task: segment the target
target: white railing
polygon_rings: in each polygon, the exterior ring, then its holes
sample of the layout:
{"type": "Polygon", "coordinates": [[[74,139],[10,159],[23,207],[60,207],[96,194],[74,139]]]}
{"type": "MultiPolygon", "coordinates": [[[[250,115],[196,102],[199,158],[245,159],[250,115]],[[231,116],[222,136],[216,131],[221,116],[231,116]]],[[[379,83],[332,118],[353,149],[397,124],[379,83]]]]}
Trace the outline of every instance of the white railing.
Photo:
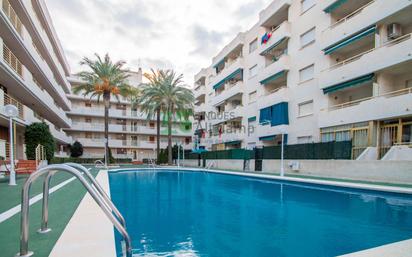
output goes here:
{"type": "Polygon", "coordinates": [[[377,0],[372,0],[372,1],[368,3],[354,11],[343,18],[334,23],[327,28],[322,32],[324,32],[328,30],[332,29],[343,23],[347,22],[347,21],[361,13],[364,9],[374,3],[377,0]]]}
{"type": "Polygon", "coordinates": [[[36,167],[40,165],[41,162],[46,160],[46,154],[44,146],[40,144],[39,143],[35,149],[35,155],[36,163],[36,167]]]}
{"type": "Polygon", "coordinates": [[[3,59],[21,78],[23,78],[23,66],[21,62],[20,61],[6,45],[3,41],[3,59]]]}
{"type": "Polygon", "coordinates": [[[353,62],[359,59],[363,56],[370,53],[375,51],[381,48],[391,46],[396,45],[409,39],[412,37],[412,33],[408,34],[407,34],[395,39],[389,41],[385,43],[378,47],[374,48],[371,49],[340,62],[330,66],[330,67],[323,70],[321,71],[323,72],[333,70],[339,67],[341,67],[348,64],[353,62]]]}
{"type": "Polygon", "coordinates": [[[321,109],[321,111],[326,111],[324,110],[330,111],[337,110],[353,106],[360,104],[362,102],[367,101],[369,100],[383,97],[388,98],[404,95],[408,94],[412,94],[412,88],[406,88],[404,89],[398,90],[373,96],[360,99],[344,103],[332,106],[329,107],[325,109],[321,109]]]}
{"type": "Polygon", "coordinates": [[[11,104],[17,107],[18,109],[18,117],[23,120],[24,120],[24,105],[20,102],[12,97],[5,93],[4,94],[4,106],[11,104]]]}
{"type": "Polygon", "coordinates": [[[3,11],[9,19],[11,23],[18,33],[22,36],[22,30],[23,32],[22,26],[23,28],[22,23],[20,19],[17,15],[15,11],[12,7],[8,0],[2,0],[2,9],[3,11]]]}

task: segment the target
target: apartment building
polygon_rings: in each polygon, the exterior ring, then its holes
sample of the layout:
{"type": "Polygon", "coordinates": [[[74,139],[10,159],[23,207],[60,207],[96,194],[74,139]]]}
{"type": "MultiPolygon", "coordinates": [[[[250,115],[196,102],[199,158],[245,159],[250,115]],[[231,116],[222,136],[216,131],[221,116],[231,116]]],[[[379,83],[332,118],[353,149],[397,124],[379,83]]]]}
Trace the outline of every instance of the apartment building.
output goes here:
{"type": "MultiPolygon", "coordinates": [[[[146,114],[140,111],[138,107],[133,106],[130,100],[123,98],[119,101],[112,97],[109,113],[109,144],[114,158],[129,158],[133,160],[141,161],[148,158],[156,158],[156,123],[155,118],[148,120],[146,114]]],[[[84,151],[83,158],[103,158],[104,154],[104,106],[102,101],[98,102],[96,98],[85,97],[81,95],[70,94],[68,96],[72,103],[72,109],[68,114],[71,119],[73,124],[71,128],[66,130],[68,134],[72,136],[74,141],[78,141],[84,146],[84,151]]],[[[173,127],[173,135],[172,142],[182,146],[186,149],[191,149],[192,134],[191,123],[174,122],[173,127]]],[[[131,72],[128,83],[133,86],[138,87],[142,82],[142,71],[140,68],[138,72],[131,72]]],[[[161,133],[161,140],[160,145],[162,149],[167,149],[167,126],[162,116],[161,133]]],[[[73,77],[70,80],[73,87],[83,82],[73,77]]]]}
{"type": "Polygon", "coordinates": [[[24,138],[24,127],[34,122],[44,121],[48,124],[57,144],[57,155],[64,155],[64,147],[72,141],[61,128],[71,127],[71,120],[67,117],[66,112],[70,111],[71,105],[66,95],[72,89],[67,79],[70,74],[70,70],[58,38],[54,29],[47,9],[44,0],[33,1],[29,0],[12,1],[8,0],[0,0],[0,137],[0,156],[9,157],[9,127],[8,118],[4,111],[4,105],[13,104],[18,108],[19,114],[14,123],[16,151],[16,159],[25,159],[24,138]]]}
{"type": "Polygon", "coordinates": [[[194,126],[194,131],[198,138],[195,142],[196,147],[211,149],[250,148],[282,144],[282,133],[285,143],[290,144],[352,140],[354,160],[368,152],[368,158],[381,159],[394,145],[412,145],[412,2],[408,0],[276,0],[259,13],[259,22],[247,31],[240,33],[213,58],[211,66],[202,69],[195,77],[194,93],[197,100],[195,110],[197,121],[194,126]]]}

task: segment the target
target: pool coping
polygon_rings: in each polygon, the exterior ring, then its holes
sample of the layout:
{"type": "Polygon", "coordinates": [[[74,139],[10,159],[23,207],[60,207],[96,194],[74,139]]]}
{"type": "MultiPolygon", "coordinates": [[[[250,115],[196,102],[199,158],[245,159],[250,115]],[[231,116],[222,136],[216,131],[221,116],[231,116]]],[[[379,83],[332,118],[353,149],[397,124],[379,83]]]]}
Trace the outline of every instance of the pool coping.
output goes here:
{"type": "MultiPolygon", "coordinates": [[[[89,193],[86,193],[63,232],[60,236],[53,248],[49,256],[50,257],[67,257],[78,256],[101,257],[112,257],[117,256],[115,247],[114,228],[110,221],[99,207],[94,201],[89,193]]],[[[108,174],[107,170],[100,170],[96,178],[97,180],[110,197],[110,191],[108,174]]]]}
{"type": "MultiPolygon", "coordinates": [[[[156,167],[155,169],[166,170],[180,170],[187,171],[206,172],[223,174],[244,176],[248,177],[268,179],[275,180],[291,182],[306,183],[319,185],[330,186],[343,187],[355,189],[378,191],[384,192],[406,194],[412,194],[412,188],[396,186],[383,185],[373,184],[373,182],[368,183],[368,184],[360,182],[352,182],[334,181],[329,178],[328,180],[323,180],[319,178],[306,178],[292,177],[286,176],[282,177],[276,174],[260,173],[248,172],[234,171],[230,171],[211,169],[205,169],[193,167],[187,167],[165,166],[160,167],[156,167]]],[[[116,172],[128,170],[132,168],[121,168],[119,169],[109,170],[109,172],[116,172]]],[[[131,169],[146,170],[151,170],[154,168],[133,168],[131,169]]]]}

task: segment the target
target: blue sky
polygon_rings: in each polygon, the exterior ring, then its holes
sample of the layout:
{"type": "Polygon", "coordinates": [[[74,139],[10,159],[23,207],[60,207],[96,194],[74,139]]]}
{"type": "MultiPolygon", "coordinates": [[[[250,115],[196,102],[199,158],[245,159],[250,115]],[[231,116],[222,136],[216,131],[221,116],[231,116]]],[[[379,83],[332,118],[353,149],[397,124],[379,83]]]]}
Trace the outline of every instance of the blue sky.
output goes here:
{"type": "Polygon", "coordinates": [[[109,53],[113,59],[126,61],[130,69],[136,70],[140,63],[145,72],[150,68],[173,68],[178,72],[184,74],[186,83],[192,84],[194,75],[202,68],[210,65],[212,57],[216,55],[218,51],[234,38],[238,32],[246,30],[258,20],[259,11],[269,4],[271,0],[156,0],[46,0],[54,24],[73,72],[80,71],[79,61],[84,56],[92,57],[94,53],[104,54],[109,53]]]}

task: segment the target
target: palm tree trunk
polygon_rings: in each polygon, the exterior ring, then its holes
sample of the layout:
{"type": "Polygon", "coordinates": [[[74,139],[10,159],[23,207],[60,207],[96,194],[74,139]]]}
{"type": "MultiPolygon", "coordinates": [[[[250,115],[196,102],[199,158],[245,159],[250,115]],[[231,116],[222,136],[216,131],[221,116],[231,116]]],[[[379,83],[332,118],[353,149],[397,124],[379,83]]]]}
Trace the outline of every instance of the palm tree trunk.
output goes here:
{"type": "Polygon", "coordinates": [[[161,112],[160,107],[156,112],[156,116],[157,122],[156,120],[157,132],[157,136],[156,140],[157,144],[157,164],[160,164],[159,160],[160,152],[160,128],[161,122],[160,118],[161,112]]]}
{"type": "Polygon", "coordinates": [[[172,116],[170,112],[168,114],[168,147],[168,165],[172,165],[173,164],[172,147],[172,116]]]}
{"type": "Polygon", "coordinates": [[[109,161],[109,130],[108,132],[109,126],[109,117],[110,99],[110,94],[106,93],[105,92],[103,96],[104,102],[104,128],[105,146],[105,165],[107,168],[109,161]]]}

